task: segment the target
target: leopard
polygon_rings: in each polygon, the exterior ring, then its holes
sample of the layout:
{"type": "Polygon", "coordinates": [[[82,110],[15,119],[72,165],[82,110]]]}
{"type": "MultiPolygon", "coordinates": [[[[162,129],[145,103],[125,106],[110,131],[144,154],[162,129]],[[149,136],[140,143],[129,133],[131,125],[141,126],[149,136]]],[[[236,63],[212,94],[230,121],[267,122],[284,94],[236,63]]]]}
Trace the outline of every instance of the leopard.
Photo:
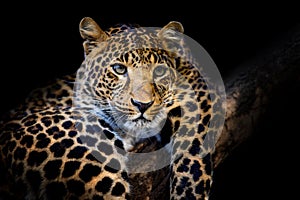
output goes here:
{"type": "Polygon", "coordinates": [[[171,21],[161,28],[148,29],[137,25],[126,24],[116,25],[104,30],[91,17],[84,17],[79,24],[79,32],[83,40],[84,60],[76,72],[56,79],[43,87],[33,90],[21,104],[7,113],[0,122],[0,199],[148,199],[193,199],[208,200],[213,182],[212,141],[216,139],[217,131],[222,126],[215,121],[222,113],[222,99],[203,72],[198,68],[199,64],[195,61],[189,48],[184,44],[183,25],[177,21],[171,21]],[[156,174],[150,180],[160,184],[148,186],[150,174],[156,174]],[[158,192],[158,187],[164,192],[158,192]]]}

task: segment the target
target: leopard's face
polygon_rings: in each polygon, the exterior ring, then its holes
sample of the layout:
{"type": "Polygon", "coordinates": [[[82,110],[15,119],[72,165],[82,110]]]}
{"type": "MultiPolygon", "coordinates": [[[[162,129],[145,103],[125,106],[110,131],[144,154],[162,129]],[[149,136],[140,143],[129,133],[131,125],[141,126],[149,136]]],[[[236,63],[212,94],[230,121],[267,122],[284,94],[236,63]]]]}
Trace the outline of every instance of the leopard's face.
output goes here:
{"type": "Polygon", "coordinates": [[[174,101],[174,97],[172,91],[172,87],[175,80],[176,71],[165,61],[164,61],[162,53],[147,50],[145,51],[141,50],[141,52],[136,51],[128,53],[128,57],[126,56],[116,60],[112,64],[107,67],[107,76],[110,80],[107,82],[113,82],[112,87],[109,87],[106,81],[101,86],[94,89],[100,92],[104,88],[109,88],[109,96],[102,96],[101,99],[105,98],[107,99],[108,107],[106,107],[104,112],[110,116],[112,121],[126,133],[137,138],[146,138],[158,134],[163,126],[167,116],[168,108],[174,101]],[[148,61],[144,61],[142,60],[148,57],[152,58],[148,61]]]}
{"type": "Polygon", "coordinates": [[[90,91],[93,93],[93,98],[89,98],[88,104],[94,106],[92,110],[99,116],[103,116],[109,123],[114,125],[122,131],[128,137],[133,137],[137,141],[143,138],[148,138],[158,134],[164,125],[169,111],[175,104],[177,95],[175,95],[177,71],[174,67],[175,63],[174,58],[168,57],[166,52],[159,50],[138,50],[129,52],[124,56],[114,59],[105,66],[101,66],[102,70],[93,74],[97,74],[93,79],[93,84],[90,91]]]}

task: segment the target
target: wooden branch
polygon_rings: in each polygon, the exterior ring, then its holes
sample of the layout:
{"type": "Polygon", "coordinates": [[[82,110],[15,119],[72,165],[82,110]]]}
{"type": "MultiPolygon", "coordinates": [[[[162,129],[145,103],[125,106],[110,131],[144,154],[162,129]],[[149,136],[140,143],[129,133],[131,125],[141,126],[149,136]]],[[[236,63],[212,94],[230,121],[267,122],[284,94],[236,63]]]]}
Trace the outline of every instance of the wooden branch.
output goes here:
{"type": "Polygon", "coordinates": [[[227,110],[224,129],[216,145],[216,149],[214,155],[214,166],[215,168],[237,147],[247,140],[253,133],[254,128],[258,126],[260,120],[262,120],[269,102],[273,100],[269,98],[284,85],[293,80],[300,82],[300,25],[297,25],[279,42],[272,47],[262,52],[251,61],[247,61],[244,65],[239,67],[227,77],[224,78],[227,98],[227,110]]]}

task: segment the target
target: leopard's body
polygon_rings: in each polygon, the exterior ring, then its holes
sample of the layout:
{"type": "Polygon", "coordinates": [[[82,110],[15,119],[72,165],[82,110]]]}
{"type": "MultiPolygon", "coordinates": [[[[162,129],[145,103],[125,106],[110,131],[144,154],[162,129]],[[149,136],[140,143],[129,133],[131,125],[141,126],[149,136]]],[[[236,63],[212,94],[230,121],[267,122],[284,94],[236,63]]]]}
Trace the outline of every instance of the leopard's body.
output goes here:
{"type": "Polygon", "coordinates": [[[210,121],[214,115],[213,107],[219,103],[218,97],[209,91],[205,79],[193,65],[193,63],[181,58],[186,53],[173,42],[180,42],[175,33],[184,31],[179,22],[171,22],[160,30],[149,33],[145,30],[124,26],[112,28],[105,32],[90,18],[84,18],[80,24],[80,33],[84,40],[85,60],[82,66],[75,75],[66,76],[43,88],[35,90],[21,106],[13,110],[2,123],[0,138],[0,194],[2,198],[21,199],[132,199],[137,198],[135,192],[139,188],[132,188],[132,174],[150,169],[147,164],[162,161],[160,156],[150,156],[148,161],[130,159],[130,153],[139,151],[139,144],[154,140],[155,147],[145,153],[154,152],[167,146],[163,152],[169,162],[165,185],[169,192],[168,196],[172,199],[208,199],[212,178],[211,148],[202,144],[208,136],[210,121]],[[138,170],[136,165],[142,165],[138,170]]]}

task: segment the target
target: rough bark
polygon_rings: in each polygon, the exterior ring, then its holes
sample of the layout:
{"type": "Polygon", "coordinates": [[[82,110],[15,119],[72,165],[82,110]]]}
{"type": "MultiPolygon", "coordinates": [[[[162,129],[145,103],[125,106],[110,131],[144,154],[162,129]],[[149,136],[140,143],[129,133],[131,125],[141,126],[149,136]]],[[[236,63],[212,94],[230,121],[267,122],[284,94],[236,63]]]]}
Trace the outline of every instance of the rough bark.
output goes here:
{"type": "Polygon", "coordinates": [[[263,118],[264,114],[273,94],[283,88],[282,86],[292,81],[296,82],[300,82],[300,23],[288,33],[279,41],[271,47],[258,54],[252,61],[248,61],[242,66],[238,66],[236,70],[229,74],[224,80],[226,91],[227,101],[226,99],[227,107],[224,129],[216,145],[214,157],[214,166],[215,168],[226,159],[234,149],[243,143],[252,135],[255,128],[263,118]]]}

